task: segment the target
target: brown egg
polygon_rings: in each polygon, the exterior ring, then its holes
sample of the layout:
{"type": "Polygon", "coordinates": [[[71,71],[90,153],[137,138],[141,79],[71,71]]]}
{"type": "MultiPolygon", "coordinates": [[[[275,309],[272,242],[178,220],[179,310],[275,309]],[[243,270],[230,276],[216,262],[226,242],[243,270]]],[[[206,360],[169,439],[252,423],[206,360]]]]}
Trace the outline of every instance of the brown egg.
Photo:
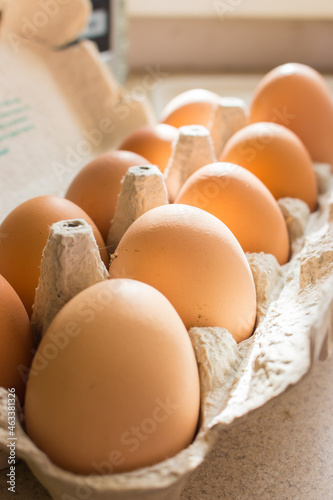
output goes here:
{"type": "Polygon", "coordinates": [[[119,243],[110,266],[110,278],[124,277],[135,279],[150,284],[164,294],[174,306],[187,328],[198,326],[227,328],[238,342],[252,335],[256,313],[256,294],[251,271],[243,250],[233,234],[220,220],[203,210],[188,205],[174,204],[154,208],[138,218],[128,229],[119,243]]]}
{"type": "Polygon", "coordinates": [[[211,118],[212,112],[214,107],[220,98],[219,94],[203,89],[192,89],[179,94],[168,103],[162,112],[161,117],[161,122],[171,125],[178,128],[187,125],[202,125],[207,127],[211,118]]]}
{"type": "Polygon", "coordinates": [[[280,208],[268,188],[253,174],[240,166],[228,163],[213,163],[198,170],[186,181],[176,199],[175,203],[187,204],[203,209],[220,219],[234,234],[245,252],[262,252],[274,254],[280,264],[287,263],[289,256],[289,239],[286,224],[280,208]]]}
{"type": "Polygon", "coordinates": [[[309,66],[296,63],[289,63],[278,67],[269,72],[262,80],[255,91],[250,111],[250,122],[257,122],[270,121],[278,123],[287,127],[298,135],[308,150],[314,161],[330,163],[333,170],[333,103],[329,88],[321,75],[309,66]]]}
{"type": "Polygon", "coordinates": [[[107,240],[111,220],[113,219],[116,206],[121,187],[121,182],[129,167],[149,164],[148,160],[137,154],[127,151],[112,151],[98,157],[85,166],[74,179],[68,189],[65,198],[75,203],[79,206],[89,215],[96,225],[105,241],[107,240]]]}
{"type": "Polygon", "coordinates": [[[15,393],[23,406],[24,401],[26,376],[31,364],[33,353],[33,336],[28,315],[20,299],[17,294],[5,278],[0,275],[0,386],[9,389],[15,389],[15,393]]]}
{"type": "Polygon", "coordinates": [[[25,412],[27,432],[34,442],[59,466],[79,474],[100,474],[127,471],[156,463],[173,456],[191,443],[195,435],[198,422],[200,403],[200,390],[198,370],[192,345],[184,325],[172,305],[160,292],[145,284],[133,280],[122,279],[101,282],[84,290],[67,303],[54,319],[42,340],[34,359],[28,381],[25,412]]]}
{"type": "Polygon", "coordinates": [[[302,142],[295,133],[283,126],[273,123],[264,122],[248,125],[234,134],[226,144],[219,159],[222,162],[228,162],[237,164],[247,169],[259,178],[271,192],[276,199],[287,197],[299,198],[308,204],[311,211],[316,208],[317,200],[317,184],[312,162],[309,154],[302,142]]]}
{"type": "Polygon", "coordinates": [[[136,130],[127,137],[120,145],[118,149],[123,150],[131,151],[143,156],[151,163],[158,166],[162,173],[164,172],[172,152],[172,145],[174,141],[178,136],[178,130],[174,127],[164,124],[158,124],[154,125],[147,125],[136,130]]]}
{"type": "Polygon", "coordinates": [[[49,229],[52,224],[61,220],[80,218],[84,219],[92,226],[97,243],[100,249],[101,256],[105,264],[108,265],[109,257],[102,238],[98,230],[88,215],[79,207],[70,201],[56,196],[41,196],[28,200],[17,207],[5,218],[0,227],[0,272],[9,282],[18,294],[27,310],[28,314],[31,315],[35,292],[38,283],[42,253],[48,239],[49,229]]]}

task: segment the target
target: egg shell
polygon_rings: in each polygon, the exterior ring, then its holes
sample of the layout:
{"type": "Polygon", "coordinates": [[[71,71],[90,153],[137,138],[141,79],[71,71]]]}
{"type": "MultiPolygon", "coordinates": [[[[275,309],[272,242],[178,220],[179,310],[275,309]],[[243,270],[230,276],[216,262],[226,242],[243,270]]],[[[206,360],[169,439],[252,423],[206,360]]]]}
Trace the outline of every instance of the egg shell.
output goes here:
{"type": "Polygon", "coordinates": [[[237,165],[217,162],[203,167],[195,172],[184,184],[175,202],[195,206],[207,211],[221,220],[234,234],[245,252],[263,252],[273,254],[281,265],[288,261],[290,250],[288,232],[282,212],[273,196],[266,186],[252,173],[237,165]]]}
{"type": "Polygon", "coordinates": [[[248,125],[237,132],[230,138],[222,152],[219,161],[234,163],[246,168],[260,179],[277,199],[285,197],[299,198],[307,203],[312,212],[317,206],[317,183],[310,155],[304,145],[295,133],[281,125],[267,122],[261,122],[248,125]]]}
{"type": "Polygon", "coordinates": [[[33,352],[33,336],[32,331],[27,313],[18,295],[12,287],[4,277],[0,274],[0,386],[10,390],[14,388],[21,404],[23,405],[24,401],[26,377],[32,360],[33,352]]]}
{"type": "Polygon", "coordinates": [[[47,242],[49,231],[51,225],[62,220],[73,219],[83,219],[92,226],[104,265],[108,266],[109,258],[104,242],[98,230],[89,216],[79,207],[70,201],[60,197],[47,195],[29,199],[18,206],[5,218],[0,227],[0,268],[0,272],[9,282],[18,294],[27,310],[29,316],[31,316],[35,293],[38,283],[43,250],[47,242]]]}
{"type": "Polygon", "coordinates": [[[155,208],[139,217],[125,233],[111,259],[110,278],[127,277],[148,283],[163,293],[171,302],[188,328],[195,326],[224,327],[239,341],[250,336],[254,328],[256,305],[256,294],[251,272],[243,250],[233,234],[222,222],[212,215],[198,208],[179,204],[173,204],[155,208]]]}
{"type": "Polygon", "coordinates": [[[84,167],[73,180],[66,192],[65,198],[75,203],[79,206],[89,215],[96,225],[100,232],[106,243],[111,221],[114,217],[118,196],[121,190],[121,182],[128,169],[133,166],[144,165],[150,162],[143,157],[130,151],[111,151],[107,153],[99,156],[84,167]]]}
{"type": "Polygon", "coordinates": [[[333,170],[333,146],[332,142],[333,132],[333,103],[330,91],[323,77],[314,69],[306,65],[295,63],[289,63],[277,67],[268,73],[261,81],[255,91],[250,109],[250,122],[272,121],[287,127],[298,135],[307,148],[313,160],[319,162],[330,163],[333,170]]]}
{"type": "Polygon", "coordinates": [[[202,125],[207,127],[212,117],[212,113],[215,106],[217,106],[220,96],[215,93],[205,89],[191,89],[180,94],[173,98],[166,106],[162,112],[161,117],[161,122],[171,125],[178,128],[182,126],[191,125],[202,125]]]}
{"type": "Polygon", "coordinates": [[[26,424],[28,435],[56,464],[65,469],[81,474],[99,474],[126,471],[153,464],[173,456],[192,442],[197,428],[200,406],[200,390],[198,369],[192,344],[182,321],[168,300],[151,286],[133,280],[122,279],[105,281],[89,287],[68,302],[54,319],[42,340],[32,364],[26,395],[26,424]]]}
{"type": "Polygon", "coordinates": [[[126,137],[120,145],[118,149],[131,151],[143,156],[151,163],[158,166],[163,174],[168,163],[172,150],[172,143],[178,136],[178,131],[176,128],[166,124],[158,124],[154,125],[150,125],[139,128],[126,137]]]}

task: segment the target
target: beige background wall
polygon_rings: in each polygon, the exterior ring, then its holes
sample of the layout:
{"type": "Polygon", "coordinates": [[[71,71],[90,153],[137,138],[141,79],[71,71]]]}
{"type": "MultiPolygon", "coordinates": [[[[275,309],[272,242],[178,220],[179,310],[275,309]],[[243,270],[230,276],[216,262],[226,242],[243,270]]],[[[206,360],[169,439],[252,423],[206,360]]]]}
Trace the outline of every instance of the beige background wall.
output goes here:
{"type": "Polygon", "coordinates": [[[128,27],[129,43],[128,58],[130,69],[135,70],[142,69],[149,65],[160,64],[165,70],[219,72],[261,72],[266,71],[279,64],[294,61],[308,64],[325,73],[333,73],[333,20],[315,19],[257,19],[253,18],[223,19],[216,17],[167,18],[166,17],[129,17],[128,27]]]}

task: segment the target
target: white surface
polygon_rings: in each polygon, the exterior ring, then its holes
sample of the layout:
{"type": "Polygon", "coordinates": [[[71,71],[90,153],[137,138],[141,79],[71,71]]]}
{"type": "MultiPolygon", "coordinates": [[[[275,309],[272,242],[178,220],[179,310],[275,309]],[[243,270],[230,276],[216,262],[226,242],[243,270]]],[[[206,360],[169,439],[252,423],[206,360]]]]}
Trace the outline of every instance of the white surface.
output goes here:
{"type": "Polygon", "coordinates": [[[300,0],[281,0],[277,1],[271,0],[212,0],[208,2],[205,0],[168,0],[168,2],[161,0],[127,0],[127,10],[130,17],[161,17],[165,16],[178,17],[221,17],[226,16],[236,18],[246,17],[265,18],[288,18],[301,19],[308,18],[325,19],[333,17],[333,4],[331,0],[304,1],[300,0]]]}

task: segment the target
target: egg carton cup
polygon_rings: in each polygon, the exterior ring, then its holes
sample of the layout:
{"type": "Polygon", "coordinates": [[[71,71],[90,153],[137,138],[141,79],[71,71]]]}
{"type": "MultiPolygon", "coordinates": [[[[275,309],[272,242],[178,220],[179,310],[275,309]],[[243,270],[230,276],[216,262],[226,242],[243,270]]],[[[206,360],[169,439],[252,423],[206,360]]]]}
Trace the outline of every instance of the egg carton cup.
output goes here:
{"type": "MultiPolygon", "coordinates": [[[[193,443],[175,456],[155,465],[130,472],[104,475],[77,475],[59,468],[30,440],[24,429],[24,415],[18,403],[16,421],[16,457],[25,460],[33,473],[49,492],[54,500],[90,499],[95,500],[177,500],[188,477],[202,462],[212,448],[220,430],[229,427],[247,414],[281,393],[290,385],[295,384],[309,371],[316,360],[327,358],[331,351],[333,342],[333,176],[328,165],[315,165],[320,195],[317,210],[310,215],[305,204],[299,200],[287,198],[278,200],[287,224],[291,242],[291,260],[281,267],[272,255],[260,253],[247,255],[255,280],[257,295],[257,325],[254,333],[249,339],[237,344],[227,330],[220,328],[190,328],[189,333],[198,363],[201,387],[201,413],[199,429],[193,443]]],[[[0,387],[0,458],[2,465],[6,465],[8,437],[7,390],[0,387]]]]}

